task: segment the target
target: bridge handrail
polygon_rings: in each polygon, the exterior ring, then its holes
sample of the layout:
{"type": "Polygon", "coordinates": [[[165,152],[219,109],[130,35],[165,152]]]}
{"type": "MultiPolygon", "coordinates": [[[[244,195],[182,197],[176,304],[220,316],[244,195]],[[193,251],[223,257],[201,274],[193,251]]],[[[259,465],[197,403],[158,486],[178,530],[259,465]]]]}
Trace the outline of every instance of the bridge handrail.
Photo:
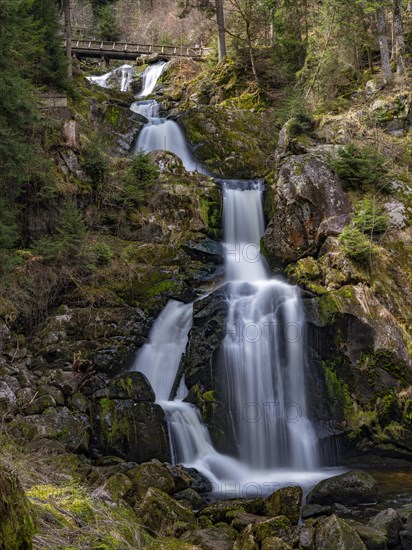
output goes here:
{"type": "MultiPolygon", "coordinates": [[[[202,56],[205,49],[200,47],[199,48],[168,45],[131,43],[127,42],[113,42],[97,40],[77,39],[72,39],[71,42],[72,48],[77,49],[102,50],[105,51],[123,51],[133,53],[144,53],[139,51],[142,49],[148,49],[150,53],[171,53],[167,50],[172,50],[173,54],[178,55],[180,51],[193,56],[202,56]]],[[[68,40],[64,40],[65,47],[68,40]]]]}

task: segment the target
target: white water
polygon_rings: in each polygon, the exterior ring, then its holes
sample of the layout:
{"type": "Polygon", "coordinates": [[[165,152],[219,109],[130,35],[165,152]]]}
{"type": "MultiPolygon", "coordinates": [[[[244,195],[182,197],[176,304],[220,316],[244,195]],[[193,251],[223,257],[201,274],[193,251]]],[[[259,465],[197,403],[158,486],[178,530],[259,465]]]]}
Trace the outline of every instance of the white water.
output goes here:
{"type": "MultiPolygon", "coordinates": [[[[135,112],[144,116],[148,119],[148,123],[143,127],[139,134],[134,151],[135,154],[141,150],[147,153],[154,151],[169,151],[180,157],[186,170],[193,171],[204,172],[202,165],[195,160],[188,146],[183,132],[178,124],[173,120],[167,119],[159,116],[160,108],[159,103],[153,99],[146,101],[137,101],[132,104],[131,109],[135,112]]],[[[152,93],[159,79],[167,64],[162,62],[148,67],[143,74],[143,88],[138,97],[146,97],[152,93]]]]}
{"type": "Polygon", "coordinates": [[[120,91],[124,92],[128,91],[131,82],[134,76],[134,69],[131,65],[125,64],[101,76],[91,76],[87,77],[88,80],[102,87],[107,88],[113,88],[119,85],[120,91]]]}
{"type": "Polygon", "coordinates": [[[221,347],[219,362],[226,391],[226,400],[241,461],[254,468],[265,469],[276,467],[287,467],[297,470],[313,470],[318,464],[316,431],[307,417],[305,385],[305,320],[298,289],[281,281],[269,278],[266,262],[260,253],[260,240],[264,231],[264,223],[262,206],[263,192],[262,182],[223,181],[226,275],[229,282],[229,312],[227,322],[227,334],[221,347]]]}
{"type": "MultiPolygon", "coordinates": [[[[279,486],[296,483],[306,488],[337,471],[320,470],[318,466],[316,433],[306,414],[304,340],[304,318],[298,289],[278,280],[270,279],[266,263],[260,252],[260,240],[264,230],[264,219],[262,207],[262,182],[223,181],[225,252],[226,278],[229,283],[227,333],[222,345],[219,358],[228,413],[237,447],[237,458],[218,453],[214,448],[207,428],[203,423],[198,409],[184,400],[188,392],[182,377],[174,399],[172,393],[179,380],[179,365],[187,343],[192,321],[192,305],[170,300],[154,324],[147,343],[138,352],[133,369],[145,373],[153,388],[158,402],[164,410],[168,424],[171,454],[174,462],[196,468],[211,480],[215,492],[227,497],[269,493],[279,486]]],[[[167,150],[178,154],[187,170],[207,171],[192,156],[182,131],[176,122],[161,118],[159,104],[153,100],[135,101],[130,109],[148,118],[148,122],[140,133],[135,150],[167,150]]],[[[145,97],[152,93],[165,64],[157,64],[147,68],[144,74],[143,89],[139,97],[145,97]]],[[[109,86],[111,73],[102,77],[91,77],[98,85],[109,86]]],[[[121,75],[121,89],[127,89],[129,74],[124,65],[121,75]]]]}

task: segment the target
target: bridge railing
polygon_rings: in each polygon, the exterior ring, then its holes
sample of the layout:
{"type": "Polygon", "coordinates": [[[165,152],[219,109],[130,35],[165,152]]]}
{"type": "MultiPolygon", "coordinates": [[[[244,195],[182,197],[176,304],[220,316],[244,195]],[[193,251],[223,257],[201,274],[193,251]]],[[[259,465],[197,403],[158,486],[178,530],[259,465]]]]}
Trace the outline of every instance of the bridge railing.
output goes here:
{"type": "MultiPolygon", "coordinates": [[[[89,50],[94,52],[101,51],[103,55],[110,52],[124,52],[130,54],[150,54],[154,53],[163,54],[167,56],[178,56],[201,57],[205,54],[205,50],[202,48],[191,48],[179,46],[150,44],[151,45],[122,42],[112,42],[95,40],[79,39],[73,39],[71,42],[71,46],[73,50],[89,50]]],[[[65,39],[65,47],[67,43],[65,39]]]]}

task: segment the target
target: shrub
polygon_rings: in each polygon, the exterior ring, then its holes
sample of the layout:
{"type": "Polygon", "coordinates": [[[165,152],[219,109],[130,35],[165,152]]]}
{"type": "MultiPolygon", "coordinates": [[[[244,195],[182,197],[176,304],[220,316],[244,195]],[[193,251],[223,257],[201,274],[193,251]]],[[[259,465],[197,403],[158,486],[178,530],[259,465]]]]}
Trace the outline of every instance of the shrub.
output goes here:
{"type": "Polygon", "coordinates": [[[121,199],[124,204],[128,206],[134,206],[146,202],[150,192],[158,176],[158,169],[151,161],[147,154],[143,151],[139,151],[134,158],[132,163],[127,173],[121,199]]]}
{"type": "Polygon", "coordinates": [[[90,144],[85,147],[81,164],[82,168],[87,176],[91,180],[93,187],[97,187],[103,183],[106,179],[109,168],[109,163],[98,146],[94,144],[90,144]]]}
{"type": "Polygon", "coordinates": [[[289,132],[291,137],[295,137],[301,135],[310,135],[313,131],[314,126],[314,122],[311,116],[306,113],[301,112],[295,115],[291,120],[289,128],[289,132]]]}
{"type": "Polygon", "coordinates": [[[361,231],[357,228],[352,226],[346,226],[339,238],[342,250],[348,257],[361,264],[366,264],[375,252],[375,247],[369,238],[361,231]]]}
{"type": "Polygon", "coordinates": [[[111,250],[109,246],[105,243],[96,243],[93,248],[93,251],[95,255],[96,261],[96,265],[103,266],[107,265],[111,262],[113,255],[111,250]]]}
{"type": "Polygon", "coordinates": [[[361,189],[365,186],[369,185],[373,186],[383,182],[384,177],[387,172],[384,157],[374,149],[368,146],[363,147],[359,147],[353,144],[349,144],[339,149],[337,157],[330,155],[328,159],[329,164],[336,174],[341,180],[345,190],[355,189],[361,189]]]}
{"type": "Polygon", "coordinates": [[[376,202],[376,200],[372,197],[366,197],[355,206],[355,214],[352,221],[354,226],[361,231],[370,235],[382,233],[388,230],[389,220],[384,208],[376,202]]]}

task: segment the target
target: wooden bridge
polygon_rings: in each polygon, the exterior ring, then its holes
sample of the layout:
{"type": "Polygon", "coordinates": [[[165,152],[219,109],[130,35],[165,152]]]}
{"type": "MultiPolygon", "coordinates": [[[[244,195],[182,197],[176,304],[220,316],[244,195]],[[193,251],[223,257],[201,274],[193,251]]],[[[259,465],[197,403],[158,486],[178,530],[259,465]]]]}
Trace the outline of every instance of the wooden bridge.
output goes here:
{"type": "MultiPolygon", "coordinates": [[[[127,60],[134,60],[142,55],[158,54],[164,58],[178,57],[201,58],[208,52],[202,48],[189,48],[181,46],[155,45],[153,44],[149,45],[121,42],[113,42],[93,40],[82,40],[72,39],[71,44],[72,54],[80,58],[82,57],[101,58],[127,60]]],[[[65,48],[68,42],[65,40],[65,48]]]]}

